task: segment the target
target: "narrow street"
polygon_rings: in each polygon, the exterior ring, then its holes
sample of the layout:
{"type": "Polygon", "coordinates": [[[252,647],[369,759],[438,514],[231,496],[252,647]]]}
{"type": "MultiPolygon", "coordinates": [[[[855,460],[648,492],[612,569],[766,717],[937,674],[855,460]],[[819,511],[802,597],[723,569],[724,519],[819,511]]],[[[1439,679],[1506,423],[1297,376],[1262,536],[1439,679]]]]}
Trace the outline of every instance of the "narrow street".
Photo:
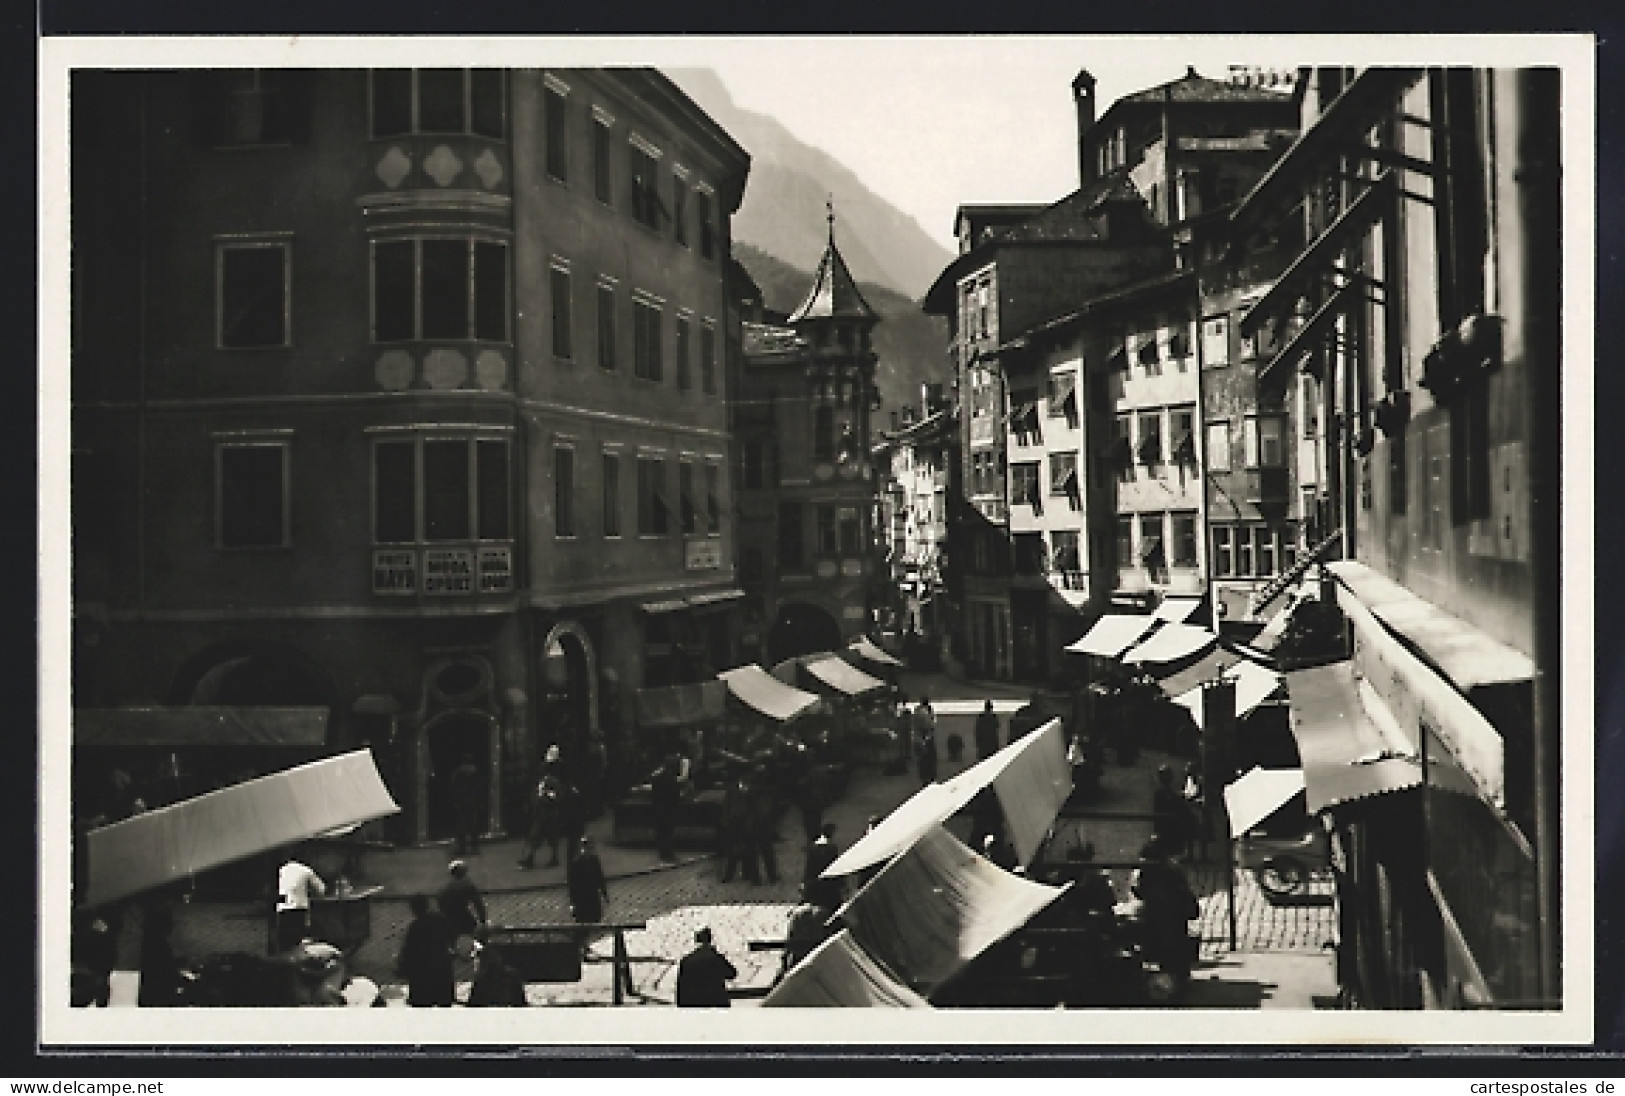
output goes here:
{"type": "MultiPolygon", "coordinates": [[[[628,1003],[671,1004],[677,960],[690,949],[696,928],[710,926],[719,948],[741,972],[734,984],[741,1005],[757,1000],[776,976],[781,958],[776,950],[750,950],[751,941],[782,940],[786,919],[796,900],[805,857],[797,818],[789,811],[780,821],[777,883],[721,882],[721,860],[698,849],[680,849],[681,862],[662,866],[650,846],[614,844],[608,815],[591,824],[611,878],[606,920],[646,925],[626,935],[635,988],[628,1003]]],[[[1329,994],[1330,975],[1334,914],[1328,882],[1318,880],[1298,905],[1272,905],[1247,873],[1236,874],[1236,941],[1231,949],[1224,871],[1217,863],[1192,863],[1186,868],[1203,906],[1199,927],[1203,942],[1190,1004],[1228,1002],[1223,1007],[1260,1007],[1265,983],[1252,976],[1251,958],[1274,956],[1271,978],[1315,982],[1300,998],[1329,994]]],[[[432,847],[367,853],[356,882],[385,887],[373,905],[371,938],[354,955],[353,970],[379,983],[391,1004],[405,1003],[394,963],[410,917],[405,899],[412,893],[433,893],[443,882],[448,849],[432,847]]],[[[492,924],[518,927],[571,921],[561,869],[517,870],[521,842],[511,838],[486,845],[470,862],[473,879],[485,889],[492,924]]],[[[193,902],[177,907],[175,949],[183,957],[264,949],[264,914],[252,903],[193,902]]],[[[942,674],[909,674],[902,683],[910,697],[929,696],[939,714],[939,745],[956,732],[969,743],[982,700],[993,699],[1006,726],[1011,712],[1032,694],[1022,685],[956,682],[942,674]]],[[[920,788],[915,771],[890,776],[868,766],[855,773],[845,796],[825,813],[844,847],[861,834],[869,817],[888,813],[920,788]]],[[[1132,860],[1150,833],[1149,820],[1109,818],[1057,822],[1057,846],[1088,840],[1104,862],[1132,860]]],[[[579,983],[532,983],[527,989],[532,1005],[603,1005],[611,1002],[610,939],[597,940],[579,983]]],[[[1161,753],[1146,750],[1131,767],[1108,766],[1093,807],[1112,813],[1147,812],[1161,753]]],[[[133,966],[140,919],[135,916],[123,935],[124,966],[133,966]]],[[[958,765],[941,758],[939,776],[945,780],[976,760],[970,750],[958,765]]],[[[1111,872],[1118,895],[1126,897],[1130,868],[1111,872]]],[[[472,972],[461,963],[462,993],[472,972]]],[[[126,974],[120,997],[133,994],[126,974]]]]}

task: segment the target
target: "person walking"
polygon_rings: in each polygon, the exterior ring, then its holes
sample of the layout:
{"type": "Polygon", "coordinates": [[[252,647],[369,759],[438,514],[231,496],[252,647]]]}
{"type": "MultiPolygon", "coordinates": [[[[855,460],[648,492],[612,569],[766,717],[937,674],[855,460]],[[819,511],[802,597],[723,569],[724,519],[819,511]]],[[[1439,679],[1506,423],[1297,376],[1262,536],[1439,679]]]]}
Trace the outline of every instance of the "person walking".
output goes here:
{"type": "Polygon", "coordinates": [[[681,797],[681,764],[676,752],[669,752],[652,775],[650,784],[652,813],[659,859],[664,863],[675,863],[674,837],[676,818],[681,797]]]}
{"type": "Polygon", "coordinates": [[[738,976],[737,968],[714,948],[712,933],[708,927],[702,927],[695,934],[696,947],[680,961],[676,989],[676,1005],[681,1008],[700,1007],[725,1008],[731,1007],[726,983],[738,976]]]}
{"type": "Polygon", "coordinates": [[[1190,835],[1186,851],[1205,862],[1207,858],[1211,831],[1211,820],[1205,805],[1201,768],[1198,762],[1193,761],[1187,765],[1184,782],[1181,792],[1190,824],[1190,835]]]}
{"type": "Polygon", "coordinates": [[[1183,986],[1189,978],[1194,955],[1187,922],[1200,916],[1200,905],[1183,871],[1171,857],[1167,848],[1158,837],[1154,836],[1140,851],[1141,862],[1131,881],[1130,890],[1142,903],[1141,916],[1151,957],[1173,978],[1176,986],[1183,986]]]}
{"type": "Polygon", "coordinates": [[[827,921],[833,911],[815,904],[808,900],[808,890],[805,883],[801,890],[802,902],[792,909],[787,921],[782,962],[778,977],[779,981],[827,937],[827,921]]]}
{"type": "Polygon", "coordinates": [[[777,828],[777,804],[773,788],[764,765],[757,763],[746,783],[746,795],[748,834],[753,860],[759,860],[762,874],[768,884],[777,884],[778,878],[775,844],[778,839],[777,828]]]}
{"type": "Polygon", "coordinates": [[[291,856],[278,870],[275,928],[275,947],[278,952],[284,952],[298,945],[311,932],[311,897],[324,897],[328,889],[320,876],[310,867],[291,856]]]}
{"type": "Polygon", "coordinates": [[[737,869],[745,880],[753,884],[760,881],[752,823],[751,790],[745,776],[741,773],[730,778],[723,794],[720,825],[725,860],[720,882],[727,883],[733,880],[737,869]]]}
{"type": "Polygon", "coordinates": [[[551,857],[548,867],[560,865],[558,845],[563,826],[565,783],[558,767],[559,750],[556,745],[549,747],[532,801],[532,821],[524,852],[517,864],[527,870],[535,866],[535,854],[544,843],[548,846],[551,857]]]}
{"type": "Polygon", "coordinates": [[[981,713],[977,716],[974,726],[974,737],[979,761],[985,759],[998,751],[1001,746],[1001,729],[999,717],[995,712],[992,699],[987,699],[981,713]]]}
{"type": "Polygon", "coordinates": [[[938,761],[936,738],[936,717],[928,697],[923,695],[912,716],[918,770],[922,785],[928,785],[936,782],[938,761]]]}
{"type": "Polygon", "coordinates": [[[567,867],[567,886],[573,919],[579,924],[595,924],[601,922],[609,895],[605,873],[591,837],[581,837],[578,842],[567,867]]]}
{"type": "Polygon", "coordinates": [[[413,1007],[451,1007],[455,1002],[455,979],[453,961],[453,948],[456,937],[455,930],[443,914],[433,909],[424,895],[414,894],[408,900],[414,918],[408,928],[397,959],[397,973],[408,981],[408,1004],[413,1007]]]}
{"type": "Polygon", "coordinates": [[[508,965],[500,949],[486,944],[477,953],[478,970],[466,1003],[467,1007],[524,1007],[529,1004],[525,994],[525,984],[518,972],[508,965]]]}
{"type": "Polygon", "coordinates": [[[452,928],[458,943],[464,935],[478,940],[487,925],[488,915],[483,896],[470,877],[466,862],[454,859],[448,866],[449,880],[438,894],[437,903],[440,911],[452,928]]]}
{"type": "Polygon", "coordinates": [[[478,839],[482,784],[481,773],[472,756],[465,754],[450,775],[450,788],[455,812],[457,829],[454,851],[457,856],[478,854],[478,839]]]}
{"type": "Polygon", "coordinates": [[[845,880],[841,877],[824,878],[822,873],[839,858],[842,851],[834,839],[836,828],[835,823],[825,822],[819,837],[807,850],[803,882],[804,891],[808,902],[833,910],[838,909],[844,900],[845,890],[845,880]]]}

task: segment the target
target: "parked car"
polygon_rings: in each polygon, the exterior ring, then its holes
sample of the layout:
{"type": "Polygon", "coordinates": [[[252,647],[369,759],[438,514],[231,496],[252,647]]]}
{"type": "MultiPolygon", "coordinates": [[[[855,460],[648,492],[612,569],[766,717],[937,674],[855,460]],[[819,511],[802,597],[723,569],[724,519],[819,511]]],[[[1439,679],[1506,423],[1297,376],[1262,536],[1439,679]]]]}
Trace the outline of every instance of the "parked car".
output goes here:
{"type": "Polygon", "coordinates": [[[1328,835],[1315,819],[1300,815],[1295,826],[1287,827],[1276,821],[1274,825],[1249,831],[1239,842],[1238,863],[1243,869],[1252,871],[1267,899],[1271,901],[1306,894],[1312,874],[1328,867],[1330,853],[1328,835]]]}

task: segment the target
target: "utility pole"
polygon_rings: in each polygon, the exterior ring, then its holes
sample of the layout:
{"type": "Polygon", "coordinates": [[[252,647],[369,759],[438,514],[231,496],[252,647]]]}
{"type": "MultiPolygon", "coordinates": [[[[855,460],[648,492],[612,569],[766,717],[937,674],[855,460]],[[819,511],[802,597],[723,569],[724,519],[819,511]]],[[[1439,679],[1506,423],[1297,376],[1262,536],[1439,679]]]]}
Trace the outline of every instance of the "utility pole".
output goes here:
{"type": "Polygon", "coordinates": [[[1224,849],[1229,951],[1237,949],[1237,920],[1235,896],[1235,869],[1234,844],[1223,792],[1234,775],[1235,681],[1223,677],[1202,684],[1202,741],[1204,808],[1210,822],[1216,813],[1220,823],[1224,849]]]}

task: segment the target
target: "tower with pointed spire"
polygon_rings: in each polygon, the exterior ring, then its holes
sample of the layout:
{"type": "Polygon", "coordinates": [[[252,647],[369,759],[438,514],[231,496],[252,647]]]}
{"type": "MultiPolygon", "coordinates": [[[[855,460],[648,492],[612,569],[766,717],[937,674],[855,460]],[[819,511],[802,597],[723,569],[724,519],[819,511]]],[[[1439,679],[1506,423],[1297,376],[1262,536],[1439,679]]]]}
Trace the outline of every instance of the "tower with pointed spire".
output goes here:
{"type": "Polygon", "coordinates": [[[741,578],[749,597],[745,635],[757,634],[759,655],[767,664],[845,643],[869,630],[871,585],[880,571],[874,540],[877,480],[871,458],[871,418],[877,402],[873,332],[880,318],[859,289],[837,245],[834,202],[826,202],[827,242],[804,298],[780,323],[743,324],[743,363],[736,387],[735,439],[741,453],[741,578]]]}

